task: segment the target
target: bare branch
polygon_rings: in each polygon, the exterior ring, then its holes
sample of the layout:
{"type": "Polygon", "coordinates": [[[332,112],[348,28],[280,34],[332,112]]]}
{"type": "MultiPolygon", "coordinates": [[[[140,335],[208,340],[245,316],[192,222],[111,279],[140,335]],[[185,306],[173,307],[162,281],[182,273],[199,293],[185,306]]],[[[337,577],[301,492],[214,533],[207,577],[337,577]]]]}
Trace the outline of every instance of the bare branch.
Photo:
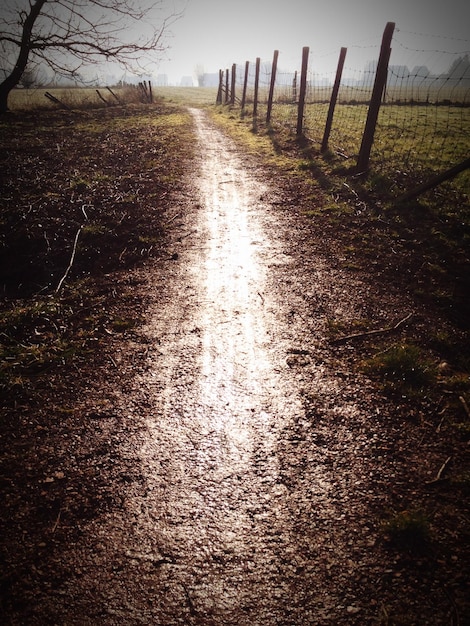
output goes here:
{"type": "MultiPolygon", "coordinates": [[[[184,9],[175,10],[169,15],[163,12],[166,6],[165,0],[2,0],[5,6],[0,17],[0,81],[2,71],[5,78],[0,85],[0,112],[3,104],[2,97],[17,85],[28,63],[39,61],[48,65],[53,71],[74,76],[78,71],[105,61],[112,61],[126,70],[139,74],[160,59],[167,48],[166,36],[171,25],[184,14],[184,9]]],[[[181,3],[186,0],[174,0],[181,3]]]]}

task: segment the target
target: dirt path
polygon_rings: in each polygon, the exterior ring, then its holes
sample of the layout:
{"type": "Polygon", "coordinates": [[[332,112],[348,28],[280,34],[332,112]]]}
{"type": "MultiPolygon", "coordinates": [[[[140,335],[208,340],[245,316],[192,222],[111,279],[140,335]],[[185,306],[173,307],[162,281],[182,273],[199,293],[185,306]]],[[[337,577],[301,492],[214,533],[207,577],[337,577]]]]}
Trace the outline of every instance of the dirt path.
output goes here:
{"type": "MultiPolygon", "coordinates": [[[[446,593],[422,558],[413,573],[403,573],[398,556],[387,556],[379,542],[378,518],[394,500],[394,484],[411,496],[415,477],[409,477],[415,441],[398,420],[390,424],[391,407],[335,357],[325,338],[326,319],[373,314],[396,320],[412,305],[386,296],[326,265],[303,240],[301,222],[273,210],[275,191],[260,181],[255,168],[209,121],[202,111],[192,110],[201,153],[194,174],[194,198],[171,216],[175,234],[169,258],[139,276],[150,302],[146,324],[132,341],[117,343],[113,361],[121,376],[101,390],[98,402],[92,384],[82,407],[102,434],[102,452],[113,467],[123,498],[101,514],[81,523],[67,551],[48,555],[47,567],[56,567],[56,583],[35,591],[28,617],[21,623],[86,624],[236,625],[377,624],[393,610],[418,625],[423,606],[429,616],[433,597],[441,607],[446,593]]],[[[437,615],[435,624],[446,623],[447,615],[437,615]]],[[[91,449],[95,465],[99,452],[91,449]]]]}

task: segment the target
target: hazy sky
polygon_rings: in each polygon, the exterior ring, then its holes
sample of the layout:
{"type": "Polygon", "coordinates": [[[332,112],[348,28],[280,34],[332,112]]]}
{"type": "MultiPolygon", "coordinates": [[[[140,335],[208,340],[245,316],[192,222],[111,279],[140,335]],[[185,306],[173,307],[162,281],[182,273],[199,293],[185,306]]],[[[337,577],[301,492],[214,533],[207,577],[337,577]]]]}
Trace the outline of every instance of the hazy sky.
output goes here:
{"type": "MultiPolygon", "coordinates": [[[[188,0],[185,16],[171,27],[172,36],[169,40],[168,60],[161,63],[157,71],[168,75],[171,82],[178,82],[183,75],[193,76],[196,64],[202,65],[206,72],[216,72],[235,63],[243,64],[247,60],[254,61],[257,56],[266,61],[271,60],[274,49],[280,50],[279,66],[284,69],[299,69],[302,46],[309,46],[311,54],[310,66],[317,65],[320,71],[329,71],[329,66],[335,66],[341,45],[349,48],[347,60],[352,64],[362,64],[377,57],[374,47],[380,45],[385,24],[390,20],[397,25],[396,40],[392,54],[392,61],[415,65],[415,52],[408,52],[406,48],[465,52],[470,50],[470,2],[466,0],[188,0]]],[[[442,63],[449,61],[446,57],[442,63]]]]}

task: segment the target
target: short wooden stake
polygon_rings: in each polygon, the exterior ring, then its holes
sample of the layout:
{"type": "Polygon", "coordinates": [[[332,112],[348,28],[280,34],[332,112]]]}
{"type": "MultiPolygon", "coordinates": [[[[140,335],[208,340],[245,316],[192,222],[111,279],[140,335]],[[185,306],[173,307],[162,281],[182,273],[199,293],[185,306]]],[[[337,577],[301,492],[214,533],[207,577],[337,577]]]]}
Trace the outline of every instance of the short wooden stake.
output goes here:
{"type": "Polygon", "coordinates": [[[111,94],[120,105],[121,103],[121,102],[117,95],[112,91],[110,87],[106,87],[106,88],[111,94]]]}

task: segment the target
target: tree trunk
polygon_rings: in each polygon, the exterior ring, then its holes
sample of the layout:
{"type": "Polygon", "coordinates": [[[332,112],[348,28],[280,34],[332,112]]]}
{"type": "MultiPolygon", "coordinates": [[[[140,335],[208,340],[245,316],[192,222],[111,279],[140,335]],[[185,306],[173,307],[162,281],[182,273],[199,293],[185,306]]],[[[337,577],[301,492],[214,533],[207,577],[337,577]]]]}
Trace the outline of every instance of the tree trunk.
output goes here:
{"type": "Polygon", "coordinates": [[[11,91],[19,82],[27,65],[30,51],[30,46],[32,30],[35,22],[47,0],[37,0],[31,7],[30,13],[26,17],[24,21],[19,52],[16,63],[12,71],[0,85],[0,114],[5,113],[8,109],[8,98],[11,91]]]}
{"type": "Polygon", "coordinates": [[[3,84],[3,82],[0,86],[0,114],[2,114],[8,111],[8,97],[11,90],[12,89],[5,88],[3,84]]]}

